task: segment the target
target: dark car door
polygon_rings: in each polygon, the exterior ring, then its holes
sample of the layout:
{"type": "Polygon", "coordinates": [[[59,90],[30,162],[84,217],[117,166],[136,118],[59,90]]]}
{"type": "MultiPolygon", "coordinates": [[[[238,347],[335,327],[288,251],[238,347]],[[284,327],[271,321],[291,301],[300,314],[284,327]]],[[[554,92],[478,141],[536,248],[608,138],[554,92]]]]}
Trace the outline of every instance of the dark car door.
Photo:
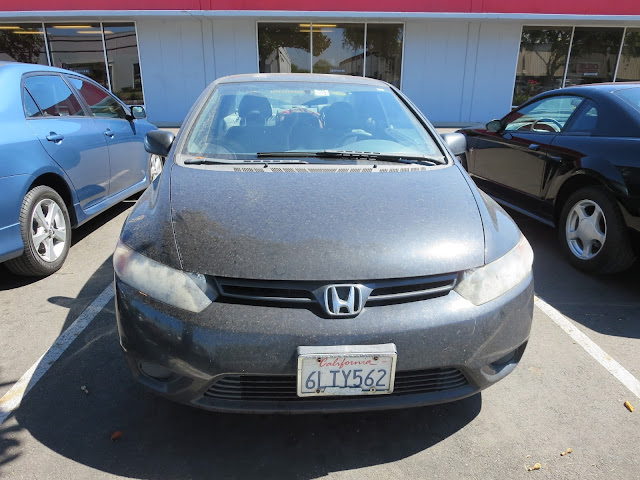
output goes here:
{"type": "Polygon", "coordinates": [[[70,82],[88,106],[98,127],[104,136],[108,146],[111,170],[110,195],[114,195],[144,180],[147,173],[148,161],[148,155],[144,149],[143,139],[144,133],[137,130],[135,123],[123,106],[115,97],[98,85],[80,77],[68,76],[70,82]]]}
{"type": "Polygon", "coordinates": [[[49,155],[68,175],[76,192],[80,204],[83,209],[93,205],[108,197],[110,172],[108,149],[103,135],[98,129],[94,121],[83,109],[78,99],[61,76],[55,74],[39,75],[25,77],[24,84],[25,88],[24,95],[36,101],[38,110],[27,114],[27,123],[34,132],[49,155]]]}
{"type": "Polygon", "coordinates": [[[502,120],[500,130],[496,132],[483,131],[478,133],[472,152],[473,157],[471,173],[478,185],[488,193],[516,206],[536,214],[539,213],[544,172],[549,155],[554,156],[552,142],[567,122],[575,110],[584,100],[579,96],[557,95],[539,100],[513,111],[502,120]]]}

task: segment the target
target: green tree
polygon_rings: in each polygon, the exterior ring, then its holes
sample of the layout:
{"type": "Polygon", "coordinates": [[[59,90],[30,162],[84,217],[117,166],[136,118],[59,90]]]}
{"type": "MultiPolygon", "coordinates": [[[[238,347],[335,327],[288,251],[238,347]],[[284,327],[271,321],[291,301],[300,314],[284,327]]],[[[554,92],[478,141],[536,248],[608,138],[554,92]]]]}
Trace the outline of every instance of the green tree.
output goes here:
{"type": "MultiPolygon", "coordinates": [[[[44,35],[28,34],[16,34],[10,31],[0,31],[0,51],[8,55],[16,61],[26,63],[38,63],[42,52],[44,49],[44,35]]],[[[25,29],[28,31],[38,31],[34,29],[25,29]]]]}

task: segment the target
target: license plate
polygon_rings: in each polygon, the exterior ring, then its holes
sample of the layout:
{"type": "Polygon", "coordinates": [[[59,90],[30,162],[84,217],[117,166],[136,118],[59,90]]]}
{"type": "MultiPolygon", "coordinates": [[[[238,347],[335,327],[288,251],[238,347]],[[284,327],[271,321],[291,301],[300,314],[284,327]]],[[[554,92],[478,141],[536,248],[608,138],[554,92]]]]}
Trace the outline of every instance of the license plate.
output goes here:
{"type": "Polygon", "coordinates": [[[385,344],[383,345],[354,345],[344,346],[310,347],[302,346],[298,348],[297,395],[301,397],[314,396],[367,395],[386,394],[393,393],[396,361],[397,357],[395,344],[385,344]]]}

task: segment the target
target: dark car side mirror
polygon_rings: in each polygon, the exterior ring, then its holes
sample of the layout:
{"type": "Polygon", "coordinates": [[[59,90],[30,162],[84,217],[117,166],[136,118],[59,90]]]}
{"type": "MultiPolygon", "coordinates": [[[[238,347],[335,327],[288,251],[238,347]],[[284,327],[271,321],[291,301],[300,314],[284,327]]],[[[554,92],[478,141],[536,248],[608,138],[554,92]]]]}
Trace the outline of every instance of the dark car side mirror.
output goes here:
{"type": "Polygon", "coordinates": [[[134,119],[142,119],[146,118],[146,112],[143,106],[132,106],[131,108],[131,112],[134,119]]]}
{"type": "Polygon", "coordinates": [[[458,156],[462,155],[466,153],[467,146],[466,137],[461,133],[446,133],[441,135],[443,139],[453,154],[453,155],[458,156]]]}
{"type": "Polygon", "coordinates": [[[144,141],[145,150],[150,153],[163,157],[167,157],[168,155],[175,137],[172,132],[165,130],[153,130],[146,134],[144,141]]]}
{"type": "Polygon", "coordinates": [[[502,126],[502,122],[499,120],[492,120],[486,124],[486,128],[488,132],[498,132],[501,130],[502,126]]]}

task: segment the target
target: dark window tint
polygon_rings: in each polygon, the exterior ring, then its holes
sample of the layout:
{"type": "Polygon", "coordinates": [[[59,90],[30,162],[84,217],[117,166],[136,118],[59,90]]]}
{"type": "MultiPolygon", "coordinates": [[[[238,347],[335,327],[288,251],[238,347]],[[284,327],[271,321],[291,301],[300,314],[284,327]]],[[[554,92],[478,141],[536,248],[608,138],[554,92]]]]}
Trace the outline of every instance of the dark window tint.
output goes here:
{"type": "Polygon", "coordinates": [[[574,34],[565,86],[577,85],[591,83],[609,82],[613,81],[618,55],[623,38],[623,28],[576,27],[574,34]]]}
{"type": "Polygon", "coordinates": [[[640,80],[640,28],[628,28],[627,31],[624,44],[619,61],[618,72],[617,71],[616,81],[636,81],[640,80]]]}
{"type": "Polygon", "coordinates": [[[11,61],[27,63],[47,65],[48,63],[46,52],[44,31],[41,24],[26,24],[18,23],[16,24],[0,24],[0,61],[11,61]]]}
{"type": "Polygon", "coordinates": [[[45,117],[50,116],[83,116],[84,113],[78,100],[61,77],[57,76],[40,75],[27,78],[25,81],[25,86],[36,102],[45,117]]]}
{"type": "Polygon", "coordinates": [[[102,89],[87,81],[79,78],[71,77],[70,81],[85,100],[93,114],[97,117],[116,118],[124,118],[126,114],[124,109],[120,103],[112,96],[102,89]]]}
{"type": "Polygon", "coordinates": [[[402,59],[403,25],[399,24],[367,24],[366,70],[365,73],[366,77],[378,79],[388,82],[399,88],[400,83],[402,59]]]}
{"type": "Polygon", "coordinates": [[[576,115],[574,119],[567,127],[565,131],[572,133],[579,133],[590,134],[596,131],[598,119],[598,109],[594,102],[587,100],[585,104],[576,115]]]}
{"type": "Polygon", "coordinates": [[[560,88],[562,84],[572,32],[572,27],[557,27],[549,28],[524,26],[522,31],[513,100],[513,105],[521,105],[534,96],[545,91],[560,88]]]}
{"type": "Polygon", "coordinates": [[[53,66],[64,68],[88,76],[108,88],[105,60],[101,28],[99,23],[71,24],[46,24],[46,30],[52,62],[53,66]]]}
{"type": "Polygon", "coordinates": [[[504,131],[525,131],[545,133],[556,133],[562,130],[565,124],[574,112],[581,104],[584,99],[580,97],[570,96],[556,96],[537,101],[521,108],[513,112],[506,118],[504,131]]]}
{"type": "Polygon", "coordinates": [[[42,116],[42,113],[29,93],[25,88],[23,93],[24,105],[24,110],[26,118],[31,118],[38,117],[42,116]]]}
{"type": "Polygon", "coordinates": [[[107,57],[110,75],[111,91],[128,105],[144,104],[140,72],[136,31],[134,23],[103,23],[107,57]]]}

